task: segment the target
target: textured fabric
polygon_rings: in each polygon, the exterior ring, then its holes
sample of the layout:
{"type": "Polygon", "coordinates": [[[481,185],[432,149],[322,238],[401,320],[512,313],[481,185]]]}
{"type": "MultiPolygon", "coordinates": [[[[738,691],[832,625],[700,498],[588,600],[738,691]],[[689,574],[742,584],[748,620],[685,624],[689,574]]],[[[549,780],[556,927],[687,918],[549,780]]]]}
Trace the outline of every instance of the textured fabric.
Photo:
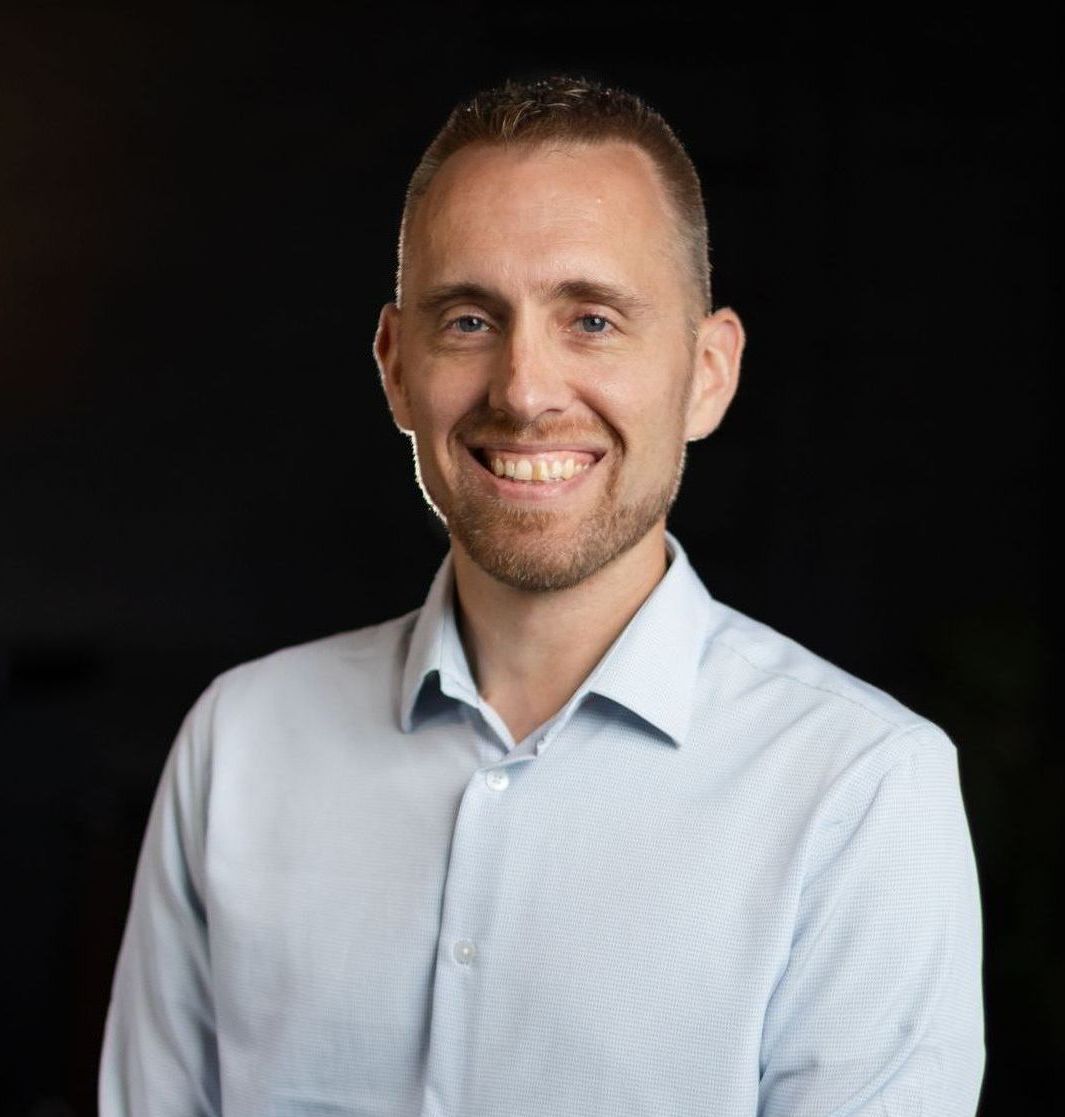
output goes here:
{"type": "Polygon", "coordinates": [[[749,1117],[966,1117],[974,1113],[984,1064],[977,880],[951,743],[937,726],[759,623],[712,599],[670,535],[671,564],[662,581],[564,710],[520,743],[477,693],[455,626],[451,562],[445,560],[422,609],[394,621],[281,651],[220,675],[191,710],[172,749],[158,789],[142,851],[107,1024],[100,1083],[101,1117],[370,1117],[586,1117],[623,1115],[749,1117]]]}

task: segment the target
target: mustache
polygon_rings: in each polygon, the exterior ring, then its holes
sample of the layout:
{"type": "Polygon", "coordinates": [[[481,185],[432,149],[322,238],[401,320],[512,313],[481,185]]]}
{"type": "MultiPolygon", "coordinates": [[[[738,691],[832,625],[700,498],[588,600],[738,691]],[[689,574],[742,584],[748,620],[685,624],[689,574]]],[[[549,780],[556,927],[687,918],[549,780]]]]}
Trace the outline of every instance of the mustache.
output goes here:
{"type": "Polygon", "coordinates": [[[521,422],[501,412],[490,414],[478,412],[469,416],[458,425],[456,432],[463,441],[478,443],[497,441],[520,440],[557,443],[606,440],[612,444],[617,443],[617,437],[611,428],[604,424],[579,423],[572,420],[553,420],[539,416],[528,422],[521,422]]]}

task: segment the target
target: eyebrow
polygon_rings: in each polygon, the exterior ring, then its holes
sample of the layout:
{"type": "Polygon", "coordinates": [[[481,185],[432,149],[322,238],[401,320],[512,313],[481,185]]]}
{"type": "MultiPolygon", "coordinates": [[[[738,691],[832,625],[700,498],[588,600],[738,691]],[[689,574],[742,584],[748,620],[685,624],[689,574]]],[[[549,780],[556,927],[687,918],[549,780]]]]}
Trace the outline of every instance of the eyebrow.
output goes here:
{"type": "MultiPolygon", "coordinates": [[[[632,292],[616,285],[594,280],[575,278],[560,281],[556,284],[541,288],[540,295],[544,302],[563,300],[591,302],[614,306],[628,316],[634,317],[652,311],[651,303],[632,292]]],[[[417,311],[427,315],[436,313],[449,303],[470,301],[483,305],[495,312],[505,310],[508,305],[507,300],[497,292],[479,284],[466,282],[432,286],[416,300],[417,311]]]]}

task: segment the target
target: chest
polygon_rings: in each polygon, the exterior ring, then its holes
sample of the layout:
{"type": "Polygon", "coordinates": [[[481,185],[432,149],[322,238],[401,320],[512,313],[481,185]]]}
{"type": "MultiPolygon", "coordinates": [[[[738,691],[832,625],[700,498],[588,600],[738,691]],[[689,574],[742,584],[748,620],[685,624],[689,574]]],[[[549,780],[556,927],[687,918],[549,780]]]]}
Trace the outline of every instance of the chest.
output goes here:
{"type": "Polygon", "coordinates": [[[757,772],[697,775],[660,741],[617,742],[562,734],[542,755],[515,757],[452,732],[419,755],[337,742],[318,756],[274,757],[266,770],[225,775],[226,811],[217,800],[208,849],[210,924],[223,1034],[252,1037],[265,1095],[302,1097],[311,1087],[327,1100],[372,1092],[397,1100],[379,1112],[420,1113],[429,1080],[464,1113],[479,1111],[467,1091],[482,1091],[486,1114],[507,1100],[494,1092],[492,1071],[522,1052],[520,1075],[538,1090],[563,1079],[597,1082],[614,1103],[639,1113],[645,1096],[667,1105],[670,1088],[708,1075],[707,1049],[756,1070],[764,1005],[786,959],[797,886],[794,855],[801,821],[759,795],[757,772]]]}

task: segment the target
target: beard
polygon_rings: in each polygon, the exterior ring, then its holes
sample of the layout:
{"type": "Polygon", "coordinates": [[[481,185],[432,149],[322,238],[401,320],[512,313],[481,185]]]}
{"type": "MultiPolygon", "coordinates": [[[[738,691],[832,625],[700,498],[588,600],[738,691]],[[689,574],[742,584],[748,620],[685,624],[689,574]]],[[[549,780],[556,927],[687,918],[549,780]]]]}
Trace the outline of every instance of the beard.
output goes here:
{"type": "MultiPolygon", "coordinates": [[[[428,488],[421,477],[423,491],[449,531],[481,569],[510,587],[529,592],[547,592],[567,589],[577,585],[635,546],[670,511],[679,490],[686,457],[686,442],[678,432],[677,452],[668,476],[659,487],[625,504],[619,497],[621,458],[616,449],[608,456],[613,468],[595,510],[572,531],[559,536],[560,514],[550,509],[518,508],[487,495],[461,472],[454,491],[446,502],[428,488]]],[[[498,416],[489,429],[480,424],[475,442],[526,438],[565,444],[567,434],[580,436],[580,431],[563,431],[535,421],[527,426],[510,425],[498,416]]]]}

